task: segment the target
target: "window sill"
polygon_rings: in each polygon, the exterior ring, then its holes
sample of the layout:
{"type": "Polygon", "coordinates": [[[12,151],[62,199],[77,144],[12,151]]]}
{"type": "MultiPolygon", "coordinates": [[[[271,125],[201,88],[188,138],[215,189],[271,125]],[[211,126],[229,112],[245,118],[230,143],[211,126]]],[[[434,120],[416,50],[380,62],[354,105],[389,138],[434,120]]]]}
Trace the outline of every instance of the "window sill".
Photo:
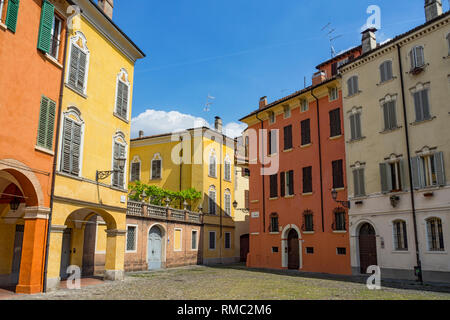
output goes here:
{"type": "Polygon", "coordinates": [[[259,200],[251,200],[250,203],[259,203],[259,200]]]}
{"type": "Polygon", "coordinates": [[[435,119],[437,117],[435,116],[431,117],[430,119],[426,119],[418,121],[415,121],[413,122],[409,124],[414,126],[417,125],[419,125],[420,124],[429,122],[435,119]]]}
{"type": "Polygon", "coordinates": [[[346,142],[349,143],[355,143],[363,140],[367,137],[364,136],[363,137],[355,138],[348,141],[346,142]]]}
{"type": "Polygon", "coordinates": [[[161,178],[151,178],[150,181],[160,181],[163,179],[161,178]]]}
{"type": "Polygon", "coordinates": [[[359,95],[361,92],[362,94],[362,91],[358,91],[358,92],[351,95],[347,95],[345,98],[345,99],[349,99],[359,95]]]}
{"type": "Polygon", "coordinates": [[[313,143],[308,143],[310,144],[301,145],[300,148],[307,148],[313,145],[311,144],[313,143]]]}
{"type": "Polygon", "coordinates": [[[278,200],[278,197],[272,197],[274,198],[269,198],[269,202],[270,201],[278,200]]]}
{"type": "Polygon", "coordinates": [[[80,181],[84,181],[84,180],[81,176],[77,176],[67,173],[60,171],[56,171],[56,172],[58,175],[73,179],[80,181]]]}
{"type": "Polygon", "coordinates": [[[209,178],[217,179],[217,176],[214,176],[208,175],[209,178]]]}
{"type": "Polygon", "coordinates": [[[230,182],[232,182],[231,179],[222,179],[226,182],[232,183],[230,182]]]}
{"type": "Polygon", "coordinates": [[[45,56],[47,59],[48,60],[56,66],[61,69],[63,69],[63,65],[55,58],[49,54],[47,53],[45,53],[45,56]]]}
{"type": "Polygon", "coordinates": [[[313,231],[303,231],[302,234],[307,235],[311,235],[316,233],[313,231]]]}
{"type": "Polygon", "coordinates": [[[117,118],[126,123],[129,124],[129,121],[126,119],[122,117],[115,112],[112,114],[117,118]]]}
{"type": "Polygon", "coordinates": [[[383,82],[378,83],[375,85],[380,86],[381,86],[386,84],[392,82],[398,78],[395,76],[394,75],[391,79],[387,80],[386,80],[383,82]]]}
{"type": "Polygon", "coordinates": [[[333,233],[336,234],[344,234],[348,232],[345,230],[333,230],[333,233]]]}
{"type": "Polygon", "coordinates": [[[0,29],[6,31],[7,29],[7,27],[4,23],[0,22],[0,29]]]}
{"type": "Polygon", "coordinates": [[[378,132],[381,134],[385,134],[393,132],[398,130],[404,127],[402,126],[397,126],[397,127],[389,129],[383,129],[385,130],[378,132]]]}
{"type": "Polygon", "coordinates": [[[312,196],[313,194],[313,192],[309,192],[305,193],[302,193],[302,196],[312,196]]]}
{"type": "Polygon", "coordinates": [[[286,199],[290,199],[295,197],[295,195],[288,195],[283,197],[286,199]]]}
{"type": "Polygon", "coordinates": [[[344,191],[345,189],[345,187],[338,187],[333,189],[337,190],[335,191],[344,191]]]}
{"type": "Polygon", "coordinates": [[[336,140],[341,138],[342,137],[344,136],[341,134],[340,135],[329,137],[330,140],[336,140]]]}
{"type": "Polygon", "coordinates": [[[55,155],[53,151],[42,147],[36,145],[35,148],[35,150],[49,155],[53,156],[55,155]]]}
{"type": "Polygon", "coordinates": [[[278,156],[278,153],[272,153],[274,154],[269,154],[268,157],[274,157],[278,156]]]}
{"type": "Polygon", "coordinates": [[[269,234],[273,235],[277,235],[280,233],[278,232],[269,232],[269,234]]]}
{"type": "Polygon", "coordinates": [[[81,92],[77,89],[73,87],[67,83],[65,83],[65,86],[71,90],[75,93],[79,95],[85,99],[88,99],[88,96],[82,92],[81,92]]]}
{"type": "Polygon", "coordinates": [[[443,254],[445,255],[449,253],[446,251],[432,251],[428,250],[424,253],[429,254],[443,254]]]}
{"type": "Polygon", "coordinates": [[[128,254],[133,254],[137,253],[137,250],[130,251],[126,250],[125,253],[128,254]]]}
{"type": "Polygon", "coordinates": [[[293,148],[289,148],[291,149],[286,149],[282,151],[286,153],[288,152],[292,152],[293,150],[293,148]]]}
{"type": "Polygon", "coordinates": [[[393,254],[410,254],[410,251],[408,250],[394,250],[390,252],[393,254]]]}

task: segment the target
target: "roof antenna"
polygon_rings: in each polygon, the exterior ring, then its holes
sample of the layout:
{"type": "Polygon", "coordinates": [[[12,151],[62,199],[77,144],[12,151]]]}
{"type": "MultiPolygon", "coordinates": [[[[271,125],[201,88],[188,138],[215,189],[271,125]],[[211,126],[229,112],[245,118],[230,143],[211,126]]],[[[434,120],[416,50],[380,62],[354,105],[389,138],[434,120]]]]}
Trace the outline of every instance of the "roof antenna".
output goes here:
{"type": "Polygon", "coordinates": [[[322,31],[328,30],[327,35],[328,38],[330,43],[331,58],[334,58],[336,55],[336,51],[333,45],[333,41],[343,36],[341,35],[334,36],[333,33],[337,30],[333,28],[331,28],[331,22],[328,23],[328,24],[324,26],[321,30],[322,31]]]}
{"type": "Polygon", "coordinates": [[[216,98],[214,97],[213,97],[209,94],[208,93],[207,99],[205,105],[204,112],[208,112],[210,111],[210,107],[213,103],[212,99],[213,100],[216,98]]]}

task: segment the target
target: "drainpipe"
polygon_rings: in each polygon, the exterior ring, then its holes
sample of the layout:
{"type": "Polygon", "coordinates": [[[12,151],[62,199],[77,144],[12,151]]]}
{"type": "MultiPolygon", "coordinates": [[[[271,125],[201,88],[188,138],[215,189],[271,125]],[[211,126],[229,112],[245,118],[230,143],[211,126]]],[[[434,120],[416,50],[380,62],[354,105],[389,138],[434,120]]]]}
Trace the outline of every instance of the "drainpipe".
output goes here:
{"type": "MultiPolygon", "coordinates": [[[[55,153],[53,161],[51,190],[50,207],[49,217],[47,225],[47,238],[45,254],[44,274],[43,281],[43,292],[46,293],[47,291],[47,283],[48,263],[50,240],[53,209],[54,197],[55,182],[57,165],[57,160],[59,144],[58,134],[60,130],[61,122],[61,116],[63,96],[63,92],[65,80],[66,61],[67,55],[67,46],[68,42],[69,34],[68,26],[66,24],[65,40],[63,60],[63,67],[62,71],[60,88],[59,103],[57,115],[57,121],[55,135],[55,153]]],[[[69,3],[73,4],[70,0],[69,3]]]]}
{"type": "Polygon", "coordinates": [[[408,125],[407,112],[405,98],[405,94],[403,73],[403,69],[401,55],[401,46],[397,43],[397,48],[400,73],[401,88],[402,94],[403,114],[405,125],[405,136],[407,151],[408,164],[408,168],[410,187],[410,192],[412,212],[414,229],[414,236],[416,251],[416,257],[418,273],[417,272],[418,281],[423,284],[421,264],[419,246],[418,240],[417,223],[415,201],[414,190],[413,186],[412,169],[410,151],[410,143],[408,125]]]}
{"type": "Polygon", "coordinates": [[[223,140],[224,136],[222,134],[222,141],[220,141],[221,145],[220,146],[220,162],[219,167],[220,171],[219,178],[219,188],[220,198],[219,196],[220,202],[219,210],[220,216],[220,243],[219,247],[220,251],[219,250],[220,258],[220,262],[223,263],[222,260],[222,249],[223,229],[223,219],[222,217],[224,213],[222,208],[223,203],[222,202],[222,172],[223,152],[223,140]]]}
{"type": "MultiPolygon", "coordinates": [[[[262,165],[262,187],[263,195],[262,199],[263,205],[263,233],[265,233],[265,227],[266,225],[265,220],[266,216],[265,199],[265,176],[264,174],[265,172],[264,167],[265,169],[264,159],[262,159],[264,161],[261,161],[262,165]]],[[[257,116],[259,116],[259,112],[257,112],[256,117],[260,122],[261,124],[261,130],[264,130],[264,122],[257,116]]],[[[265,143],[264,142],[264,134],[263,136],[263,142],[261,146],[262,151],[261,153],[263,158],[264,158],[265,153],[264,148],[265,143]]]]}
{"type": "Polygon", "coordinates": [[[320,178],[320,184],[321,204],[321,210],[322,228],[322,232],[325,232],[324,227],[324,208],[323,183],[322,160],[321,146],[320,127],[320,119],[319,104],[319,100],[314,94],[314,89],[310,90],[312,96],[314,97],[316,101],[317,113],[318,136],[319,157],[320,178]]]}

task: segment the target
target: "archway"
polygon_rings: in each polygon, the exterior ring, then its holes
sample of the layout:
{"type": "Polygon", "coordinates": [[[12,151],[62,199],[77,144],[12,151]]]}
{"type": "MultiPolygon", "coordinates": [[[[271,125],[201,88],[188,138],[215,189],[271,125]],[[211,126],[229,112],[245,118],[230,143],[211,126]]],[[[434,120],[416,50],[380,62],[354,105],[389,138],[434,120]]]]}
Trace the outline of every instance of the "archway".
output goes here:
{"type": "Polygon", "coordinates": [[[295,229],[291,229],[288,234],[288,269],[292,269],[297,270],[300,268],[299,245],[299,236],[296,230],[295,229]]]}
{"type": "Polygon", "coordinates": [[[147,253],[147,257],[148,269],[151,270],[161,269],[163,264],[163,251],[164,241],[163,243],[164,235],[164,230],[157,225],[153,225],[149,230],[148,237],[147,253]]]}
{"type": "Polygon", "coordinates": [[[360,273],[365,274],[368,267],[372,265],[378,265],[377,258],[377,254],[376,233],[374,228],[371,224],[366,222],[360,226],[358,235],[359,247],[360,273]]]}
{"type": "Polygon", "coordinates": [[[302,269],[302,246],[301,233],[299,228],[294,224],[287,224],[283,229],[281,236],[281,264],[282,268],[297,269],[302,269]]]}

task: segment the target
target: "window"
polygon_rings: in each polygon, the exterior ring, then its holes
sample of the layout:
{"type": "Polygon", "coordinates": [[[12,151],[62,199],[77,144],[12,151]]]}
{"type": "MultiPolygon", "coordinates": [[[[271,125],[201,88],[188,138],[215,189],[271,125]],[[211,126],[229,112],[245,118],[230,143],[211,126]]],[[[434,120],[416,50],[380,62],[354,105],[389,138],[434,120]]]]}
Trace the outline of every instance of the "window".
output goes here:
{"type": "Polygon", "coordinates": [[[333,101],[338,99],[339,95],[338,90],[338,88],[334,87],[330,88],[329,89],[329,101],[333,101]]]}
{"type": "Polygon", "coordinates": [[[214,186],[211,186],[209,190],[209,199],[208,203],[209,213],[215,215],[216,213],[216,191],[214,186]]]}
{"type": "Polygon", "coordinates": [[[286,119],[291,117],[291,110],[289,105],[286,105],[282,108],[284,108],[284,118],[286,119]]]}
{"type": "Polygon", "coordinates": [[[288,172],[282,172],[280,173],[281,197],[290,196],[294,195],[294,173],[292,170],[288,172]]]}
{"type": "Polygon", "coordinates": [[[198,231],[196,230],[192,230],[191,237],[192,238],[191,241],[191,249],[194,250],[198,250],[198,231]]]}
{"type": "Polygon", "coordinates": [[[3,12],[4,4],[5,0],[0,0],[0,22],[4,21],[3,20],[3,12]]]}
{"type": "Polygon", "coordinates": [[[412,164],[413,178],[413,184],[415,189],[419,189],[432,186],[446,186],[446,181],[444,163],[443,152],[437,152],[432,154],[428,154],[412,158],[411,160],[412,164]]]}
{"type": "Polygon", "coordinates": [[[357,140],[362,138],[361,121],[361,113],[359,112],[355,112],[350,115],[351,139],[352,140],[357,140]]]}
{"type": "Polygon", "coordinates": [[[340,208],[336,208],[334,212],[334,217],[333,230],[338,231],[345,231],[346,229],[346,223],[345,210],[340,208]]]}
{"type": "Polygon", "coordinates": [[[49,2],[45,0],[42,5],[40,25],[39,29],[38,44],[37,48],[48,54],[58,61],[59,55],[60,40],[62,28],[62,20],[55,14],[54,5],[49,2]]]}
{"type": "Polygon", "coordinates": [[[225,244],[224,242],[225,249],[231,249],[231,233],[229,232],[225,232],[225,236],[224,240],[225,244]]]}
{"type": "Polygon", "coordinates": [[[116,100],[115,109],[115,114],[119,117],[125,120],[128,120],[129,90],[130,84],[128,80],[128,75],[125,69],[122,69],[118,75],[117,78],[116,100]]]}
{"type": "Polygon", "coordinates": [[[344,186],[343,167],[343,160],[337,160],[332,162],[333,183],[333,187],[334,189],[343,188],[344,186]]]}
{"type": "Polygon", "coordinates": [[[126,158],[126,146],[122,143],[118,141],[114,141],[113,162],[113,168],[114,172],[112,178],[112,184],[114,187],[123,188],[124,186],[124,168],[120,168],[119,165],[119,160],[117,159],[126,158]]]}
{"type": "Polygon", "coordinates": [[[227,189],[225,192],[224,197],[225,213],[227,216],[231,216],[231,194],[229,190],[227,189]]]}
{"type": "Polygon", "coordinates": [[[80,174],[81,149],[82,138],[83,130],[82,132],[83,124],[80,118],[78,113],[69,110],[64,116],[63,125],[62,135],[61,158],[61,171],[65,173],[77,176],[81,175],[80,174]],[[76,121],[72,118],[77,118],[78,121],[76,121]]]}
{"type": "Polygon", "coordinates": [[[421,46],[417,46],[413,48],[412,49],[410,52],[411,70],[418,69],[416,68],[421,68],[425,65],[424,52],[424,48],[421,46]]]}
{"type": "Polygon", "coordinates": [[[404,160],[399,160],[394,162],[382,163],[380,165],[380,175],[381,179],[382,193],[397,192],[403,190],[404,178],[404,160]]]}
{"type": "Polygon", "coordinates": [[[162,178],[162,159],[160,154],[158,153],[156,153],[151,161],[151,179],[153,180],[157,180],[162,178]]]}
{"type": "MultiPolygon", "coordinates": [[[[13,32],[17,31],[16,30],[18,17],[19,7],[19,0],[9,0],[8,3],[6,14],[5,24],[7,28],[13,32]]],[[[4,6],[5,1],[2,1],[2,6],[4,6]]]]}
{"type": "Polygon", "coordinates": [[[276,174],[270,176],[270,198],[277,198],[278,196],[278,175],[276,174]]]}
{"type": "Polygon", "coordinates": [[[427,120],[431,119],[430,108],[429,102],[428,89],[422,89],[424,90],[417,91],[413,93],[415,109],[416,118],[416,122],[427,120]]]}
{"type": "Polygon", "coordinates": [[[358,93],[359,93],[359,89],[358,78],[357,76],[353,76],[347,80],[348,94],[348,96],[352,96],[358,93]]]}
{"type": "Polygon", "coordinates": [[[396,109],[396,104],[395,100],[393,101],[385,102],[382,106],[383,110],[384,120],[384,130],[386,131],[395,129],[399,126],[397,126],[396,109]]]}
{"type": "Polygon", "coordinates": [[[139,162],[133,162],[131,165],[131,179],[129,179],[133,182],[134,181],[139,181],[140,179],[140,167],[141,163],[139,162]]]}
{"type": "Polygon", "coordinates": [[[287,150],[292,149],[293,145],[292,140],[292,125],[291,125],[284,127],[284,150],[287,150]]]}
{"type": "Polygon", "coordinates": [[[209,250],[215,250],[216,248],[216,232],[214,231],[209,231],[209,250]]]}
{"type": "Polygon", "coordinates": [[[386,61],[382,63],[379,68],[380,70],[381,83],[388,81],[392,79],[393,79],[392,64],[392,62],[390,61],[386,61]]]}
{"type": "Polygon", "coordinates": [[[270,219],[269,232],[270,232],[274,233],[279,232],[279,224],[278,215],[276,213],[272,213],[274,214],[271,214],[270,219]]]}
{"type": "Polygon", "coordinates": [[[364,168],[358,168],[353,170],[354,191],[354,196],[357,197],[365,196],[365,183],[364,172],[364,168]]]}
{"type": "Polygon", "coordinates": [[[228,155],[227,155],[224,161],[224,180],[229,181],[231,181],[231,162],[228,155]]]}
{"type": "Polygon", "coordinates": [[[442,220],[439,218],[429,218],[431,219],[427,219],[427,227],[428,247],[429,251],[443,251],[445,250],[444,245],[443,233],[442,220]]]}
{"type": "Polygon", "coordinates": [[[136,252],[137,248],[137,226],[133,226],[129,225],[127,227],[126,247],[126,251],[129,252],[136,252]]]}
{"type": "Polygon", "coordinates": [[[337,250],[337,255],[346,255],[346,248],[338,247],[337,250]]]}
{"type": "Polygon", "coordinates": [[[278,153],[278,131],[280,130],[270,130],[268,134],[269,140],[268,138],[268,142],[269,148],[268,146],[269,153],[267,154],[272,155],[278,153]]]}
{"type": "Polygon", "coordinates": [[[38,127],[37,142],[37,146],[50,150],[52,150],[53,146],[53,140],[55,120],[56,108],[56,102],[55,102],[44,96],[42,96],[41,99],[39,121],[38,127]]]}
{"type": "Polygon", "coordinates": [[[303,98],[300,102],[300,106],[301,112],[305,112],[309,110],[309,107],[308,100],[304,99],[303,98]]]}
{"type": "Polygon", "coordinates": [[[402,220],[398,220],[393,222],[393,233],[394,249],[400,251],[404,251],[408,250],[407,232],[406,227],[406,222],[402,220]]]}
{"type": "Polygon", "coordinates": [[[302,146],[309,145],[311,142],[310,123],[310,119],[306,119],[301,122],[301,144],[302,146]]]}
{"type": "Polygon", "coordinates": [[[210,153],[209,160],[209,176],[215,178],[216,178],[216,158],[215,151],[212,149],[210,153]]]}
{"type": "Polygon", "coordinates": [[[447,38],[447,42],[449,49],[449,56],[450,54],[450,32],[448,35],[447,33],[446,40],[447,38]]]}
{"type": "Polygon", "coordinates": [[[314,247],[306,247],[306,253],[309,254],[314,254],[314,247]]]}
{"type": "Polygon", "coordinates": [[[309,210],[308,210],[303,213],[303,225],[302,227],[303,231],[309,232],[313,232],[314,231],[313,216],[313,212],[309,210]]]}
{"type": "Polygon", "coordinates": [[[176,228],[175,230],[174,228],[174,251],[181,251],[182,249],[182,229],[180,229],[176,228]]]}
{"type": "Polygon", "coordinates": [[[312,167],[311,166],[303,168],[303,194],[313,193],[312,182],[312,167]]]}
{"type": "Polygon", "coordinates": [[[272,253],[278,253],[279,252],[279,248],[277,247],[272,247],[272,253]]]}
{"type": "Polygon", "coordinates": [[[269,111],[268,113],[269,115],[269,124],[274,124],[276,119],[275,114],[273,111],[269,111]]]}
{"type": "Polygon", "coordinates": [[[52,30],[51,35],[51,40],[49,54],[54,58],[57,60],[59,59],[59,50],[61,41],[61,37],[62,21],[58,16],[54,15],[52,30]]]}
{"type": "Polygon", "coordinates": [[[341,126],[340,113],[340,109],[338,108],[339,109],[335,109],[329,112],[330,122],[330,137],[334,137],[342,135],[341,134],[341,126]]]}
{"type": "Polygon", "coordinates": [[[245,190],[244,192],[245,196],[245,209],[247,209],[248,210],[250,206],[249,205],[250,201],[249,200],[249,190],[245,190]]]}
{"type": "Polygon", "coordinates": [[[68,77],[67,81],[71,88],[72,88],[80,93],[85,94],[86,92],[87,84],[86,86],[89,60],[89,52],[86,45],[86,39],[81,32],[77,31],[76,36],[72,37],[70,42],[69,65],[68,77]]]}

